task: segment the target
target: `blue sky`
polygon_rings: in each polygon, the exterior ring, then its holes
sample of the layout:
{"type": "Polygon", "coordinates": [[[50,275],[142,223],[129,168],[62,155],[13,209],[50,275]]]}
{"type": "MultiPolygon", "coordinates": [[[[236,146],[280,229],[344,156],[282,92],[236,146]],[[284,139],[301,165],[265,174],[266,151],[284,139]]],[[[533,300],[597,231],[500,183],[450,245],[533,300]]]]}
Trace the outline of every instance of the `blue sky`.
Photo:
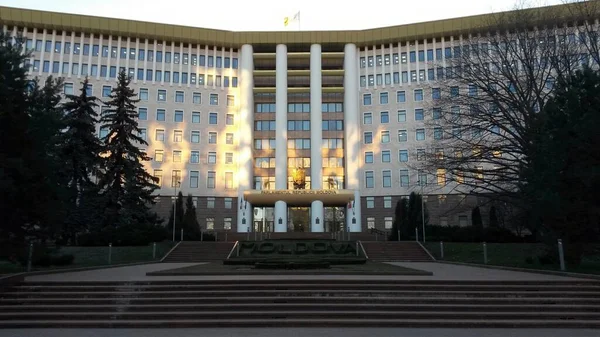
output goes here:
{"type": "MultiPolygon", "coordinates": [[[[150,0],[102,0],[98,1],[66,0],[0,0],[0,5],[5,6],[102,16],[219,29],[243,31],[302,30],[340,30],[363,29],[419,22],[508,10],[516,6],[516,0],[429,0],[423,1],[401,0],[352,1],[312,0],[291,1],[279,0],[231,0],[219,1],[185,0],[156,1],[150,0]],[[301,14],[300,27],[297,22],[291,22],[287,29],[283,24],[283,17],[292,16],[299,10],[301,14]],[[359,6],[349,6],[355,3],[359,6]]],[[[529,2],[529,6],[536,6],[558,4],[562,2],[555,0],[529,2]]]]}

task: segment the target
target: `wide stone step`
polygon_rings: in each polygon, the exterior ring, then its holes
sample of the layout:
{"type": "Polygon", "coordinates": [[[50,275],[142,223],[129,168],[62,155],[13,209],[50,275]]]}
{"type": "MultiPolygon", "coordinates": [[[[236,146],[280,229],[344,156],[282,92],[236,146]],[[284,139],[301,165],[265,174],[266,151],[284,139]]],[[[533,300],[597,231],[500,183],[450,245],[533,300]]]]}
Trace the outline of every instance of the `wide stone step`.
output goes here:
{"type": "Polygon", "coordinates": [[[600,328],[600,320],[580,320],[554,321],[530,319],[500,319],[496,320],[478,319],[469,319],[459,320],[426,318],[420,319],[405,319],[396,317],[391,319],[358,318],[346,319],[313,318],[307,319],[269,319],[265,318],[259,319],[254,318],[246,319],[191,319],[187,320],[173,319],[137,320],[93,320],[83,321],[66,319],[62,320],[24,320],[0,321],[0,328],[132,328],[210,328],[223,327],[227,328],[234,327],[395,327],[418,328],[582,328],[593,329],[600,328]]]}
{"type": "Polygon", "coordinates": [[[415,284],[378,283],[369,285],[359,284],[311,284],[297,283],[275,284],[254,284],[250,285],[239,283],[237,284],[203,284],[159,285],[139,285],[99,286],[81,284],[73,285],[40,286],[22,285],[15,286],[10,289],[16,292],[90,292],[99,291],[103,292],[146,291],[164,291],[168,292],[179,291],[231,290],[244,290],[248,291],[259,290],[305,290],[309,289],[322,290],[348,290],[352,289],[361,290],[401,290],[456,291],[460,290],[473,291],[496,291],[501,292],[524,291],[554,291],[579,292],[583,291],[594,292],[600,292],[600,285],[591,285],[579,286],[575,289],[570,285],[499,285],[495,284],[489,285],[474,285],[452,284],[447,285],[425,284],[420,285],[415,284]]]}
{"type": "Polygon", "coordinates": [[[271,296],[275,295],[284,296],[356,296],[384,296],[407,297],[423,296],[452,297],[523,297],[565,297],[588,298],[600,298],[600,292],[596,291],[510,291],[506,292],[492,291],[472,291],[458,290],[454,291],[438,290],[426,291],[422,290],[408,291],[357,289],[351,290],[329,290],[315,288],[317,289],[281,290],[266,289],[262,290],[231,290],[161,291],[121,291],[117,292],[107,291],[58,292],[49,292],[45,291],[33,292],[26,291],[2,293],[1,297],[6,299],[23,298],[57,298],[66,297],[75,298],[79,297],[98,298],[106,297],[121,298],[141,297],[202,296],[206,297],[257,296],[271,296]]]}
{"type": "Polygon", "coordinates": [[[587,320],[600,321],[600,312],[505,312],[483,311],[476,312],[464,311],[456,311],[450,312],[444,311],[402,312],[385,310],[357,311],[340,310],[336,311],[308,310],[269,310],[239,311],[169,311],[159,310],[150,312],[20,312],[0,312],[0,321],[23,320],[29,319],[38,320],[114,320],[122,319],[147,320],[163,319],[167,317],[171,319],[221,319],[225,318],[236,319],[246,319],[250,318],[261,319],[307,318],[316,319],[327,317],[331,319],[340,318],[348,319],[352,318],[359,319],[366,317],[384,319],[458,319],[463,320],[478,319],[493,320],[497,319],[506,320],[530,319],[551,321],[562,320],[578,320],[583,321],[587,320]]]}
{"type": "Polygon", "coordinates": [[[147,304],[116,303],[112,304],[72,304],[54,305],[40,304],[18,305],[0,305],[0,313],[21,313],[49,312],[66,314],[71,313],[94,312],[111,312],[117,314],[124,312],[147,312],[166,311],[170,312],[211,311],[276,310],[297,310],[304,311],[308,310],[321,311],[395,311],[402,315],[406,312],[471,312],[475,311],[494,312],[566,312],[573,313],[600,312],[600,305],[581,304],[577,305],[569,304],[565,305],[557,304],[523,304],[519,305],[511,304],[418,304],[374,303],[266,303],[261,301],[260,303],[202,303],[188,304],[184,303],[168,304],[161,303],[147,304]]]}

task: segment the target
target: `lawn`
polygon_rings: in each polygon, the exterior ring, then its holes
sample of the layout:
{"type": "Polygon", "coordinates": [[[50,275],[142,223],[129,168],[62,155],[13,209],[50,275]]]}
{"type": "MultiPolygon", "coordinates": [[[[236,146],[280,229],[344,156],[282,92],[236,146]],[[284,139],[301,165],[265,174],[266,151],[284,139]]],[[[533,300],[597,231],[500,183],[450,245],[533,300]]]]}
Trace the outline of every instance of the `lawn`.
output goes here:
{"type": "MultiPolygon", "coordinates": [[[[487,243],[487,251],[488,265],[492,265],[523,268],[550,270],[560,271],[560,267],[558,263],[554,264],[540,264],[538,257],[545,255],[546,250],[546,246],[542,244],[528,243],[487,243]]],[[[440,246],[439,242],[428,242],[424,245],[436,259],[445,261],[484,264],[483,248],[481,243],[444,243],[444,258],[442,259],[440,255],[440,246]]],[[[566,266],[566,271],[579,273],[600,274],[600,254],[587,254],[583,259],[581,265],[577,266],[566,266]]],[[[558,261],[558,250],[556,254],[558,261]]]]}
{"type": "MultiPolygon", "coordinates": [[[[75,258],[73,264],[65,266],[38,267],[34,266],[32,270],[41,270],[67,268],[88,267],[109,265],[108,258],[109,252],[109,247],[80,247],[66,246],[59,249],[58,255],[67,254],[72,254],[75,258]]],[[[111,256],[111,264],[122,264],[153,261],[153,246],[136,246],[112,247],[111,256]]],[[[5,260],[0,260],[0,274],[6,274],[22,272],[26,271],[26,266],[11,263],[5,260]]],[[[172,248],[173,244],[168,241],[163,243],[158,243],[156,249],[156,257],[154,260],[159,260],[172,248]]]]}

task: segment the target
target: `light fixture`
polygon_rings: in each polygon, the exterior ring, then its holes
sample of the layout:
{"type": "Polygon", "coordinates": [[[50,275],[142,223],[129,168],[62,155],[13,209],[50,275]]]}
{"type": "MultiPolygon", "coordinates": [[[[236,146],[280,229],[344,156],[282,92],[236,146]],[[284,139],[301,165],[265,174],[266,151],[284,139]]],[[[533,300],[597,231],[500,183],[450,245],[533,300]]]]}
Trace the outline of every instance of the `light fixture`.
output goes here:
{"type": "Polygon", "coordinates": [[[317,217],[315,223],[316,221],[317,226],[318,225],[320,224],[320,220],[319,217],[317,217]]]}
{"type": "Polygon", "coordinates": [[[282,225],[281,224],[283,223],[282,220],[281,216],[278,220],[278,224],[282,225]]]}

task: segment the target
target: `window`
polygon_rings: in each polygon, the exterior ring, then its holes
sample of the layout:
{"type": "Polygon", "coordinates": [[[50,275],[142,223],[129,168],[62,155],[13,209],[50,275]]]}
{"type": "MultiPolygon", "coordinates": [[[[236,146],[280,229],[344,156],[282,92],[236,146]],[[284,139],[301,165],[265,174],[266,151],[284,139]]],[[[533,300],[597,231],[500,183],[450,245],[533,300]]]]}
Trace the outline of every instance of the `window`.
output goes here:
{"type": "Polygon", "coordinates": [[[417,161],[421,161],[425,160],[425,150],[423,149],[417,149],[417,161]]]}
{"type": "Polygon", "coordinates": [[[179,103],[183,103],[184,101],[184,92],[182,91],[176,91],[175,96],[175,102],[179,103]]]}
{"type": "Polygon", "coordinates": [[[389,131],[381,131],[381,143],[389,143],[390,141],[390,136],[389,131]]]}
{"type": "Polygon", "coordinates": [[[415,120],[424,120],[424,110],[422,109],[415,109],[415,120]]]}
{"type": "Polygon", "coordinates": [[[159,101],[165,102],[166,100],[166,90],[160,90],[160,88],[157,92],[157,101],[161,102],[159,101]]]}
{"type": "Polygon", "coordinates": [[[406,110],[398,110],[398,122],[406,122],[406,110]]]}
{"type": "Polygon", "coordinates": [[[387,229],[392,229],[393,225],[393,218],[391,217],[385,217],[384,220],[384,228],[387,229]]]}
{"type": "Polygon", "coordinates": [[[391,175],[391,171],[389,170],[385,170],[383,171],[382,180],[382,184],[384,188],[388,188],[392,187],[392,184],[391,179],[392,181],[391,175]]]}
{"type": "Polygon", "coordinates": [[[228,107],[232,107],[235,106],[235,96],[233,95],[227,95],[227,105],[228,107]]]}
{"type": "Polygon", "coordinates": [[[207,200],[207,208],[215,208],[215,198],[213,197],[208,197],[207,200]]]}
{"type": "Polygon", "coordinates": [[[391,155],[390,150],[385,150],[383,151],[382,152],[382,159],[381,159],[383,163],[390,163],[391,161],[391,155]]]}
{"type": "Polygon", "coordinates": [[[387,92],[383,92],[381,93],[380,94],[380,104],[383,105],[388,104],[388,94],[387,92]]]}
{"type": "Polygon", "coordinates": [[[232,189],[234,188],[233,179],[233,172],[225,172],[225,189],[232,189]]]}
{"type": "Polygon", "coordinates": [[[162,129],[157,129],[155,135],[155,140],[157,141],[164,142],[165,136],[165,131],[162,129]]]}
{"type": "Polygon", "coordinates": [[[371,94],[364,94],[363,97],[363,105],[367,106],[370,105],[371,105],[371,94]]]}
{"type": "Polygon", "coordinates": [[[148,101],[149,96],[148,89],[146,88],[141,88],[139,92],[139,97],[141,101],[148,101]]]}
{"type": "MultiPolygon", "coordinates": [[[[224,230],[231,230],[232,226],[232,218],[230,217],[225,217],[223,221],[224,230]]],[[[230,206],[229,208],[231,208],[230,206]]]]}
{"type": "Polygon", "coordinates": [[[92,96],[93,94],[93,86],[92,84],[88,84],[86,88],[86,95],[88,96],[92,96]]]}
{"type": "Polygon", "coordinates": [[[196,92],[195,91],[192,95],[193,100],[192,100],[194,104],[201,104],[201,93],[196,92]]]}
{"type": "Polygon", "coordinates": [[[217,157],[216,152],[209,152],[208,155],[208,164],[216,164],[217,161],[217,157]]]}
{"type": "Polygon", "coordinates": [[[226,114],[226,125],[234,125],[234,115],[232,114],[226,114]]]}
{"type": "Polygon", "coordinates": [[[385,111],[384,111],[380,113],[380,122],[383,123],[389,123],[389,112],[385,111]]]}
{"type": "Polygon", "coordinates": [[[138,111],[138,118],[141,120],[147,120],[147,108],[139,108],[138,111]]]}
{"type": "Polygon", "coordinates": [[[372,132],[364,132],[364,143],[366,144],[370,144],[374,141],[373,140],[372,132]]]}
{"type": "MultiPolygon", "coordinates": [[[[224,208],[229,209],[233,208],[232,207],[233,199],[231,198],[224,198],[224,208]]],[[[231,218],[225,218],[228,219],[231,221],[231,218]]],[[[232,229],[230,228],[224,228],[227,229],[232,229]]]]}
{"type": "Polygon", "coordinates": [[[65,95],[73,95],[73,84],[71,83],[65,83],[63,89],[65,95]]]}
{"type": "Polygon", "coordinates": [[[432,111],[432,117],[434,120],[438,120],[442,118],[441,117],[442,113],[441,108],[433,108],[432,111]]]}
{"type": "Polygon", "coordinates": [[[198,164],[199,162],[199,151],[191,151],[190,156],[190,163],[198,164]]]}
{"type": "Polygon", "coordinates": [[[399,150],[399,161],[402,162],[408,162],[408,150],[399,150]]]}
{"type": "Polygon", "coordinates": [[[218,94],[210,94],[210,103],[208,104],[213,105],[218,105],[219,102],[218,98],[218,94]]]}
{"type": "Polygon", "coordinates": [[[233,153],[231,152],[226,152],[225,155],[225,164],[233,164],[233,153]]]}
{"type": "Polygon", "coordinates": [[[373,163],[373,152],[369,151],[370,152],[365,152],[364,157],[365,163],[373,163]]]}
{"type": "Polygon", "coordinates": [[[399,171],[400,177],[400,186],[403,187],[408,187],[409,185],[409,174],[407,169],[402,169],[399,171]]]}
{"type": "Polygon", "coordinates": [[[178,163],[180,163],[182,159],[182,152],[179,150],[174,150],[173,153],[173,162],[178,163]]]}
{"type": "Polygon", "coordinates": [[[163,171],[159,169],[155,169],[154,172],[154,176],[158,181],[156,183],[157,186],[162,186],[162,177],[163,171]]]}
{"type": "Polygon", "coordinates": [[[441,168],[438,168],[436,172],[437,180],[437,184],[442,187],[446,185],[446,170],[441,168]]]}
{"type": "MultiPolygon", "coordinates": [[[[214,230],[214,222],[215,224],[214,218],[206,218],[206,229],[209,230],[214,230]]],[[[213,207],[210,208],[214,208],[214,199],[213,201],[213,207]]]]}
{"type": "Polygon", "coordinates": [[[194,111],[192,111],[192,123],[200,123],[200,112],[194,111]]]}
{"type": "Polygon", "coordinates": [[[398,130],[398,141],[401,142],[407,142],[407,130],[398,130]]]}
{"type": "Polygon", "coordinates": [[[426,186],[427,184],[427,174],[425,172],[421,171],[419,171],[418,174],[418,185],[422,186],[426,186]]]}
{"type": "Polygon", "coordinates": [[[366,200],[366,208],[370,209],[375,208],[375,204],[374,197],[367,197],[366,200]]]}
{"type": "Polygon", "coordinates": [[[367,112],[363,113],[363,124],[368,125],[368,124],[372,124],[372,113],[370,112],[367,112]]]}
{"type": "Polygon", "coordinates": [[[437,100],[441,99],[441,92],[440,88],[432,88],[432,98],[433,100],[437,100]]]}
{"type": "MultiPolygon", "coordinates": [[[[216,176],[216,172],[212,171],[209,171],[207,175],[207,188],[211,189],[215,189],[216,181],[215,182],[216,176]]],[[[214,203],[213,206],[214,208],[214,203]]]]}
{"type": "Polygon", "coordinates": [[[174,122],[183,122],[184,118],[184,112],[181,110],[175,110],[174,117],[174,122]]]}
{"type": "Polygon", "coordinates": [[[102,97],[110,97],[111,92],[112,88],[109,86],[103,86],[102,93],[102,97]]]}
{"type": "Polygon", "coordinates": [[[371,229],[375,228],[375,218],[373,217],[367,217],[367,229],[371,229]]]}
{"type": "Polygon", "coordinates": [[[191,142],[194,143],[199,143],[200,141],[200,131],[191,131],[191,142]]]}
{"type": "Polygon", "coordinates": [[[374,175],[373,171],[366,171],[365,174],[365,187],[368,188],[374,188],[374,175]]]}
{"type": "Polygon", "coordinates": [[[425,129],[417,129],[416,132],[416,139],[417,141],[421,141],[425,140],[425,129]]]}
{"type": "Polygon", "coordinates": [[[397,101],[398,103],[402,103],[406,102],[406,96],[405,91],[397,91],[397,101]]]}
{"type": "Polygon", "coordinates": [[[209,132],[209,136],[208,141],[209,144],[217,144],[217,133],[215,132],[209,132]]]}
{"type": "Polygon", "coordinates": [[[101,139],[105,139],[103,138],[107,137],[109,131],[108,127],[101,127],[99,131],[99,138],[101,139]]]}
{"type": "Polygon", "coordinates": [[[234,137],[233,133],[226,133],[226,144],[231,145],[233,145],[234,141],[234,137]]]}
{"type": "Polygon", "coordinates": [[[423,101],[423,90],[421,89],[415,89],[414,92],[414,101],[423,101]]]}
{"type": "Polygon", "coordinates": [[[171,187],[180,187],[182,179],[181,178],[181,170],[172,170],[172,180],[171,187]]]}
{"type": "Polygon", "coordinates": [[[183,135],[183,131],[181,130],[174,130],[174,142],[182,142],[183,135]]]}
{"type": "Polygon", "coordinates": [[[218,124],[218,114],[214,112],[210,112],[212,113],[209,113],[209,124],[214,125],[218,124]]]}
{"type": "Polygon", "coordinates": [[[197,171],[190,171],[190,188],[198,188],[199,184],[199,172],[197,171]]]}
{"type": "Polygon", "coordinates": [[[440,127],[435,127],[434,130],[434,138],[435,140],[439,140],[443,139],[443,129],[440,127]]]}
{"type": "Polygon", "coordinates": [[[459,93],[459,87],[457,86],[452,86],[450,89],[450,96],[453,97],[458,97],[459,93]]]}
{"type": "Polygon", "coordinates": [[[164,109],[157,109],[156,114],[156,120],[159,121],[165,121],[166,117],[166,113],[164,109]]]}
{"type": "Polygon", "coordinates": [[[384,199],[384,208],[392,208],[392,200],[391,196],[385,196],[384,199]]]}

